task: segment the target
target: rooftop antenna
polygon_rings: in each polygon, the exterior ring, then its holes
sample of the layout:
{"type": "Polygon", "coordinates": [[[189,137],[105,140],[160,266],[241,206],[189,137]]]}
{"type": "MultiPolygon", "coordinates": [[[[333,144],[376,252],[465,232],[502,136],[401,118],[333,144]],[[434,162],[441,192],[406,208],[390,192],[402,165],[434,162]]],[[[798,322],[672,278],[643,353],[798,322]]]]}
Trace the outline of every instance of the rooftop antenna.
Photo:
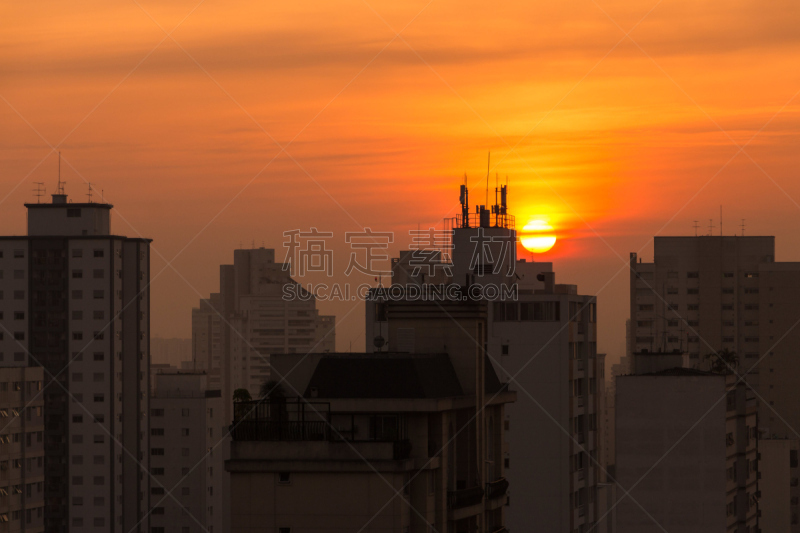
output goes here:
{"type": "Polygon", "coordinates": [[[57,187],[56,194],[61,195],[65,194],[64,193],[64,186],[66,182],[62,182],[61,179],[61,153],[59,150],[58,154],[59,158],[58,159],[58,182],[57,187]]]}
{"type": "Polygon", "coordinates": [[[698,231],[699,225],[697,220],[694,220],[694,225],[693,225],[695,232],[695,237],[699,236],[698,235],[698,231]]]}
{"type": "Polygon", "coordinates": [[[92,194],[93,190],[92,186],[90,182],[87,183],[88,187],[88,194],[87,192],[88,203],[92,203],[92,194]]]}
{"type": "Polygon", "coordinates": [[[37,200],[37,204],[41,202],[40,201],[41,197],[45,195],[45,190],[44,183],[42,182],[33,182],[36,187],[34,190],[34,195],[36,196],[37,200]]]}
{"type": "Polygon", "coordinates": [[[713,236],[713,230],[715,226],[713,224],[713,219],[709,219],[709,236],[713,236]]]}
{"type": "Polygon", "coordinates": [[[740,223],[741,231],[741,235],[744,236],[745,232],[745,219],[741,219],[741,225],[740,223]]]}
{"type": "Polygon", "coordinates": [[[469,211],[468,188],[468,184],[467,175],[465,172],[464,177],[464,182],[460,189],[460,200],[462,211],[461,228],[469,228],[469,211]]]}
{"type": "Polygon", "coordinates": [[[487,166],[486,187],[486,191],[485,204],[483,204],[488,206],[488,192],[489,186],[490,166],[490,152],[488,153],[487,166]]]}

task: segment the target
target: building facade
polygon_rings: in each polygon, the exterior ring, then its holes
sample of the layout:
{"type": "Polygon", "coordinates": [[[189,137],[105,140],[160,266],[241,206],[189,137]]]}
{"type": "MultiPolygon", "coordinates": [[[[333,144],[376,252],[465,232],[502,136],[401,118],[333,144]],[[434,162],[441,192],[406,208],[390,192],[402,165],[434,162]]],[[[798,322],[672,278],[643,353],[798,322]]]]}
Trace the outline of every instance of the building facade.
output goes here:
{"type": "Polygon", "coordinates": [[[505,515],[509,485],[504,476],[504,407],[515,398],[484,361],[484,355],[473,346],[456,354],[314,354],[298,362],[298,356],[274,355],[274,367],[285,376],[298,363],[287,379],[303,396],[237,404],[231,455],[225,466],[231,475],[231,533],[258,531],[278,533],[324,530],[332,533],[358,531],[373,533],[387,531],[426,533],[432,531],[466,533],[475,531],[506,532],[505,515]]]}
{"type": "Polygon", "coordinates": [[[55,194],[51,203],[28,204],[28,235],[0,237],[0,292],[4,296],[0,301],[4,333],[0,349],[5,365],[42,366],[44,386],[45,513],[46,531],[82,531],[103,528],[107,531],[146,531],[149,494],[147,470],[147,423],[149,392],[149,240],[111,235],[110,228],[111,205],[98,203],[68,203],[66,194],[55,194]]]}
{"type": "Polygon", "coordinates": [[[150,424],[150,470],[154,478],[151,485],[152,510],[150,533],[178,532],[183,533],[218,533],[228,531],[229,488],[224,470],[224,459],[229,452],[222,415],[224,411],[220,391],[207,389],[207,376],[203,373],[170,372],[155,375],[156,391],[151,399],[150,424]]]}
{"type": "Polygon", "coordinates": [[[616,381],[616,478],[619,502],[616,511],[616,524],[618,533],[644,533],[657,531],[757,533],[759,521],[757,407],[752,391],[732,374],[719,374],[684,368],[671,368],[648,374],[619,376],[616,381]]]}
{"type": "Polygon", "coordinates": [[[44,532],[44,418],[43,411],[44,401],[41,393],[43,386],[43,373],[40,367],[0,367],[0,531],[15,532],[44,532]]]}

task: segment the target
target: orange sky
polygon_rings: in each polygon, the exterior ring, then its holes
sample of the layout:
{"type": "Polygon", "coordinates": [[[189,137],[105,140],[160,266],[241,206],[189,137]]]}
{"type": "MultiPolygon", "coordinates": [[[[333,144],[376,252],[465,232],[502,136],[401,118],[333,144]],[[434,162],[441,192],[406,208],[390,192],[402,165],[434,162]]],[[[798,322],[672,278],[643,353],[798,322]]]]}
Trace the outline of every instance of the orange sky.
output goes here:
{"type": "MultiPolygon", "coordinates": [[[[73,199],[84,199],[88,179],[115,205],[114,232],[154,237],[153,286],[153,333],[164,336],[189,336],[190,310],[199,297],[217,289],[218,264],[230,261],[240,243],[282,248],[283,230],[317,228],[342,234],[364,226],[399,233],[392,251],[408,246],[407,229],[434,224],[455,213],[462,174],[469,174],[473,204],[482,198],[488,150],[500,176],[510,176],[510,204],[520,223],[537,214],[548,215],[562,239],[542,260],[554,260],[559,281],[579,284],[581,292],[600,293],[600,348],[616,355],[622,346],[627,305],[627,271],[619,272],[630,251],[649,253],[652,234],[693,234],[692,220],[700,220],[703,233],[724,205],[723,229],[728,234],[745,217],[748,234],[776,234],[779,260],[800,260],[800,182],[797,178],[800,74],[800,6],[795,2],[648,1],[486,2],[421,1],[269,2],[204,0],[132,1],[8,2],[0,4],[0,218],[4,233],[24,233],[24,207],[35,181],[45,181],[50,194],[55,186],[57,159],[49,145],[62,143],[64,180],[73,199]]],[[[348,303],[321,307],[340,316],[339,349],[363,348],[363,310],[348,303]]],[[[344,272],[349,250],[340,249],[338,272],[344,272]]]]}

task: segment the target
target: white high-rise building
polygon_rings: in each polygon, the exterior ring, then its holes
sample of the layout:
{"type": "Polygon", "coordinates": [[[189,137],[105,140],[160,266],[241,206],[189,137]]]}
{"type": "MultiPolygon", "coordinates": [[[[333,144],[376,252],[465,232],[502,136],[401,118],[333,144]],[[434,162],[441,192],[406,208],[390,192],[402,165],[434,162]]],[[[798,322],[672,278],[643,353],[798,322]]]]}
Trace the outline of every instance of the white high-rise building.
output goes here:
{"type": "Polygon", "coordinates": [[[580,530],[606,531],[606,492],[600,488],[605,479],[601,431],[604,397],[604,356],[597,353],[596,303],[594,296],[580,295],[575,285],[557,285],[551,263],[516,261],[515,218],[507,213],[504,189],[500,191],[504,201],[488,210],[484,205],[471,214],[462,188],[462,214],[452,222],[452,263],[440,263],[429,269],[426,260],[448,259],[442,254],[407,252],[393,262],[393,285],[387,292],[375,291],[366,311],[367,351],[450,352],[465,344],[482,347],[499,377],[518,393],[518,401],[506,408],[504,425],[508,447],[504,468],[511,488],[507,524],[510,531],[547,531],[569,533],[580,530]],[[449,294],[469,296],[464,300],[416,301],[395,298],[408,286],[411,294],[414,285],[436,291],[435,287],[461,288],[449,294]],[[475,305],[483,305],[481,327],[468,329],[462,318],[475,305]],[[503,299],[502,291],[515,286],[517,291],[503,299]]]}
{"type": "Polygon", "coordinates": [[[44,396],[45,503],[44,520],[46,531],[148,531],[149,492],[147,423],[149,396],[149,240],[113,235],[110,230],[111,205],[103,203],[69,203],[61,187],[50,203],[28,204],[28,235],[0,237],[0,317],[3,333],[0,339],[0,357],[4,365],[43,366],[44,396]]]}

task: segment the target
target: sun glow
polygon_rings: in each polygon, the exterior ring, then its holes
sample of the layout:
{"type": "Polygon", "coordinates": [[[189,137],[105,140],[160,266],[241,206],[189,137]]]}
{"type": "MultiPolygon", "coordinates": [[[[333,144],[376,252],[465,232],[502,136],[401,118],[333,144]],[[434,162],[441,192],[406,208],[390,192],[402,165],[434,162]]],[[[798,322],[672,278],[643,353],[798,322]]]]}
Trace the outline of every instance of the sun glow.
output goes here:
{"type": "Polygon", "coordinates": [[[555,234],[552,233],[553,228],[546,220],[540,219],[531,219],[523,228],[521,234],[520,241],[524,248],[533,253],[543,253],[549,251],[555,244],[557,239],[555,234]]]}

